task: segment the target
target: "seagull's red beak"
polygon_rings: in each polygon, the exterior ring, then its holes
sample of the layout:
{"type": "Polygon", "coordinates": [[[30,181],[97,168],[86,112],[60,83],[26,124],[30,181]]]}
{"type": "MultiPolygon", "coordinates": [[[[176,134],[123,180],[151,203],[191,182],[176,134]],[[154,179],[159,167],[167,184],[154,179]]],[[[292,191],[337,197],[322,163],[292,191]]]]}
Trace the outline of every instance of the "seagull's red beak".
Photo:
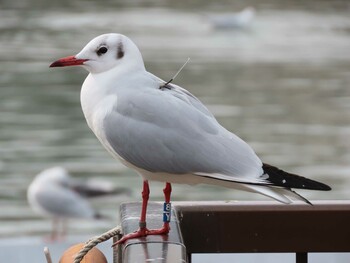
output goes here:
{"type": "Polygon", "coordinates": [[[74,56],[69,56],[57,60],[50,65],[50,67],[59,67],[72,66],[81,65],[86,61],[88,61],[88,59],[78,59],[74,56]]]}

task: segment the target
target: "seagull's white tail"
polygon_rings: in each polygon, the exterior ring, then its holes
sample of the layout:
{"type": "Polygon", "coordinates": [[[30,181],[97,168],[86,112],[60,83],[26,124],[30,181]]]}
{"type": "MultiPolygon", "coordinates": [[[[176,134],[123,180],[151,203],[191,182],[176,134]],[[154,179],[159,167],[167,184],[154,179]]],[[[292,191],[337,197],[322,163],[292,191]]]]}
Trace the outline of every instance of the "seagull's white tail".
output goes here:
{"type": "Polygon", "coordinates": [[[244,186],[250,190],[250,191],[259,193],[266,196],[274,199],[278,201],[283,203],[288,204],[292,203],[292,200],[287,196],[285,192],[288,191],[288,190],[276,188],[271,188],[266,186],[254,185],[246,185],[244,186]]]}
{"type": "Polygon", "coordinates": [[[247,188],[254,192],[256,192],[266,196],[274,199],[280,202],[287,204],[289,204],[293,202],[293,200],[298,200],[311,205],[313,204],[305,198],[294,191],[286,188],[279,188],[273,187],[275,188],[257,185],[245,185],[247,188]]]}

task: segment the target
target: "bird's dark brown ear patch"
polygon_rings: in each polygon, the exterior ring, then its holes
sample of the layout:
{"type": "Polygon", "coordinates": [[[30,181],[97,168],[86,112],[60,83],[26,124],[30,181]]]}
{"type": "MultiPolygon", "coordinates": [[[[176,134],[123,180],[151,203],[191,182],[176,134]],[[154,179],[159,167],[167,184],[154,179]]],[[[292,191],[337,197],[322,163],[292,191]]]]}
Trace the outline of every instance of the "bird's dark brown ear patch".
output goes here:
{"type": "Polygon", "coordinates": [[[124,55],[124,47],[122,42],[119,42],[117,49],[117,59],[121,59],[124,55]]]}

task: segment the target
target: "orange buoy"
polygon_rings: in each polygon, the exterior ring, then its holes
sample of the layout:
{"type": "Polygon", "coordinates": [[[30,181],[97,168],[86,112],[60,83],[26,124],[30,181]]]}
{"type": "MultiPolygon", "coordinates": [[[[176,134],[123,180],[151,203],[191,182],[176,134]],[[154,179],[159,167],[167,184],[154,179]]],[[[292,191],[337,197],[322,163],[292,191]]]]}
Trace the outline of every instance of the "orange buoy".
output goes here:
{"type": "MultiPolygon", "coordinates": [[[[106,257],[104,255],[98,248],[94,247],[87,253],[81,261],[81,263],[107,263],[106,257]]],[[[79,243],[77,244],[72,246],[64,252],[61,258],[60,259],[59,263],[73,263],[74,261],[75,256],[77,255],[84,245],[83,243],[79,243]]]]}

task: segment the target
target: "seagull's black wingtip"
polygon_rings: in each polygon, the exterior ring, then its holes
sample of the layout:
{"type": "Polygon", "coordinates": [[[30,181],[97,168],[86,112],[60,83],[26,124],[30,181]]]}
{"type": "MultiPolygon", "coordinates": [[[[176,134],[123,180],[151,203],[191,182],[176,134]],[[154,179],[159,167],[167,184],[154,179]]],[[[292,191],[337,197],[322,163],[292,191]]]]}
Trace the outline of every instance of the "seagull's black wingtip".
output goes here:
{"type": "Polygon", "coordinates": [[[271,182],[273,185],[278,186],[289,188],[304,189],[312,190],[329,191],[331,190],[331,187],[323,183],[306,178],[298,175],[289,173],[282,170],[276,167],[264,163],[262,169],[263,167],[264,173],[268,176],[267,180],[271,182]]]}

